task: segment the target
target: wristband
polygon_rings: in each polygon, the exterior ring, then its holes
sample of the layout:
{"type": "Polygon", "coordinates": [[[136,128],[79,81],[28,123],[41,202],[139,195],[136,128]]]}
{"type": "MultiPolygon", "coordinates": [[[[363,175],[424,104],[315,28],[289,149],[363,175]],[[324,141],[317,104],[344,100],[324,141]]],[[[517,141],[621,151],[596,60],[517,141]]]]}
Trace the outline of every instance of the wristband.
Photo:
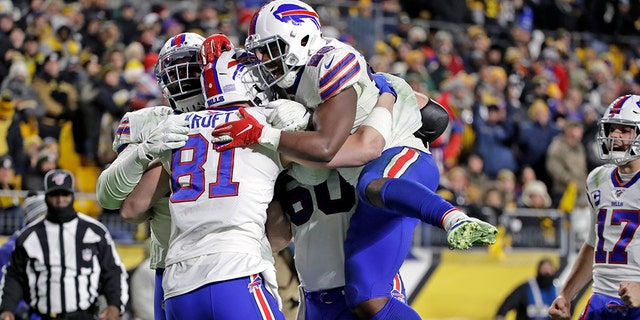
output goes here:
{"type": "Polygon", "coordinates": [[[374,107],[370,113],[366,118],[361,125],[365,125],[373,128],[381,134],[385,140],[385,144],[389,140],[389,136],[391,135],[393,121],[391,112],[387,109],[383,107],[374,107]]]}
{"type": "Polygon", "coordinates": [[[276,129],[271,126],[265,125],[262,130],[261,134],[257,142],[270,150],[277,151],[282,130],[276,129]]]}
{"type": "Polygon", "coordinates": [[[443,218],[443,223],[442,223],[444,230],[448,232],[452,226],[453,226],[458,222],[465,219],[469,218],[466,214],[461,211],[456,209],[453,209],[448,212],[447,212],[443,218]]]}

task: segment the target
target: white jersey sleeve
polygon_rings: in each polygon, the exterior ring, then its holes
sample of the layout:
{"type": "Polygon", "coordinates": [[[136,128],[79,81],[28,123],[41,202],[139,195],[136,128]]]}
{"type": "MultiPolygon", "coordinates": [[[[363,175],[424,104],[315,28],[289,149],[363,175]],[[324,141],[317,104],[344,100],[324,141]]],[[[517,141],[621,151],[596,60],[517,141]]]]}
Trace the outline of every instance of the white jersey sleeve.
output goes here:
{"type": "Polygon", "coordinates": [[[606,165],[594,169],[589,175],[587,181],[587,193],[592,209],[592,223],[587,242],[594,247],[593,268],[593,291],[612,296],[617,296],[620,281],[637,281],[640,277],[640,232],[636,232],[640,226],[640,172],[628,181],[623,182],[616,166],[606,165]]]}

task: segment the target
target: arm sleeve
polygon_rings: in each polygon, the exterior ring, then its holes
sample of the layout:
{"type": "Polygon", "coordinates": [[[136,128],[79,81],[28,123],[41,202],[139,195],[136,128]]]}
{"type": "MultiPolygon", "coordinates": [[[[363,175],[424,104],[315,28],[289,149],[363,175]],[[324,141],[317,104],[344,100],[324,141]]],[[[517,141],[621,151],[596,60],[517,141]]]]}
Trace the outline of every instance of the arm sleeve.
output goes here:
{"type": "Polygon", "coordinates": [[[119,155],[113,163],[99,175],[96,186],[96,194],[98,203],[104,208],[113,210],[119,209],[122,203],[139,182],[150,161],[145,157],[140,157],[138,150],[140,146],[136,144],[129,144],[119,155]]]}
{"type": "Polygon", "coordinates": [[[104,294],[107,304],[118,307],[121,314],[125,312],[125,307],[129,298],[129,292],[127,279],[128,275],[124,265],[119,256],[112,238],[107,231],[100,243],[100,250],[99,257],[101,269],[100,277],[104,294]]]}

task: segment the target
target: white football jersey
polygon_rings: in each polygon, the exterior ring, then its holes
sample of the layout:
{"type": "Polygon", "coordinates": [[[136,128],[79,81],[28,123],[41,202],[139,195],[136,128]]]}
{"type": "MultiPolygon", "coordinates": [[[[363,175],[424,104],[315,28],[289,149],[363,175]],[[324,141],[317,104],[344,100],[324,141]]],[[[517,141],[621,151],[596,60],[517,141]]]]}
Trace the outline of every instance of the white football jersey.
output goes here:
{"type": "MultiPolygon", "coordinates": [[[[211,133],[216,125],[240,119],[236,110],[204,110],[170,116],[185,118],[190,124],[189,138],[184,146],[161,158],[164,167],[171,176],[171,193],[169,200],[172,222],[172,229],[163,282],[166,298],[188,292],[208,283],[241,277],[273,269],[273,260],[265,232],[266,209],[273,197],[275,181],[279,173],[283,170],[278,153],[257,145],[247,148],[235,148],[221,152],[215,151],[211,133]]],[[[260,122],[267,123],[263,108],[246,108],[260,122]]]]}
{"type": "Polygon", "coordinates": [[[593,169],[587,179],[587,193],[591,207],[591,226],[586,242],[594,247],[593,270],[593,291],[612,296],[617,296],[620,282],[625,281],[638,281],[640,277],[640,232],[637,232],[640,222],[640,172],[625,183],[620,178],[617,166],[606,165],[593,169]]]}
{"type": "Polygon", "coordinates": [[[328,178],[320,184],[313,186],[301,184],[287,174],[282,174],[278,181],[277,188],[283,210],[290,220],[294,237],[295,251],[295,263],[301,286],[308,291],[315,291],[345,286],[344,267],[344,251],[343,247],[350,219],[356,207],[357,196],[354,188],[333,169],[328,178]]]}
{"type": "MultiPolygon", "coordinates": [[[[322,103],[347,88],[353,87],[358,95],[356,116],[353,127],[352,134],[359,127],[376,105],[379,95],[379,91],[374,82],[365,58],[355,49],[349,45],[334,39],[327,38],[327,43],[312,56],[304,67],[300,80],[291,90],[296,94],[293,99],[314,110],[322,103]]],[[[412,88],[402,79],[389,74],[385,74],[397,92],[398,98],[393,109],[393,118],[392,133],[384,149],[396,146],[409,146],[427,152],[422,141],[413,135],[422,125],[420,111],[412,88]]],[[[353,185],[357,179],[361,168],[338,169],[353,185]]]]}

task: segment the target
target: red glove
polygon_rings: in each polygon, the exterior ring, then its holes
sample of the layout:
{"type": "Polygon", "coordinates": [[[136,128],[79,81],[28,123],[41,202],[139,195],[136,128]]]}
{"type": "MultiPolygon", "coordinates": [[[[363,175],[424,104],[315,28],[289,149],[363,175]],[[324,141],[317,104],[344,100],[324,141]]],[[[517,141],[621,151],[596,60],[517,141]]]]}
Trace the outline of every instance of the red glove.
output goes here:
{"type": "Polygon", "coordinates": [[[217,33],[212,35],[205,39],[201,47],[200,52],[201,60],[203,66],[207,64],[217,58],[225,51],[229,51],[233,49],[233,46],[227,36],[221,33],[217,33]]]}
{"type": "Polygon", "coordinates": [[[230,137],[232,140],[225,144],[215,144],[215,150],[222,151],[237,147],[243,147],[259,143],[259,139],[261,136],[264,125],[260,124],[256,119],[245,110],[242,106],[239,110],[242,119],[225,123],[215,127],[212,133],[215,142],[219,142],[228,141],[230,137]]]}

